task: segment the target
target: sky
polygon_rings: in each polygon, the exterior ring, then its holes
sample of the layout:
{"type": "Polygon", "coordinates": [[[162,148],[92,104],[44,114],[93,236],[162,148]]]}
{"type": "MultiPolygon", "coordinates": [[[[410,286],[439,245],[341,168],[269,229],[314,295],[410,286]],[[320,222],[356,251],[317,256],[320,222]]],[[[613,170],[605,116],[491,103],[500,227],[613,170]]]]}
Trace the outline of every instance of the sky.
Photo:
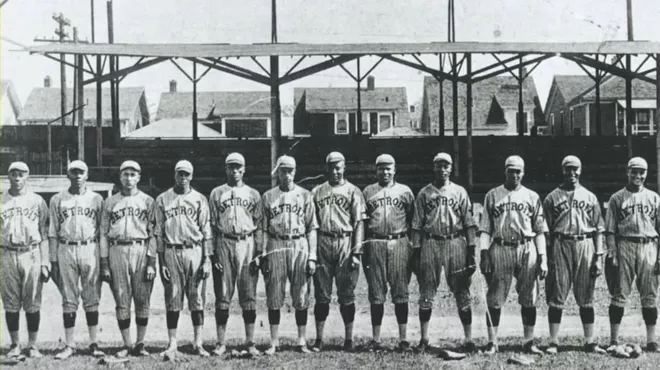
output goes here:
{"type": "MultiPolygon", "coordinates": [[[[447,0],[277,0],[278,42],[321,43],[393,42],[426,42],[447,40],[447,0]]],[[[627,37],[626,0],[458,0],[455,5],[456,41],[511,42],[569,42],[623,40],[627,37]]],[[[114,0],[115,43],[265,43],[271,40],[271,0],[202,0],[190,1],[158,0],[114,0]]],[[[7,39],[26,45],[35,45],[34,38],[52,38],[57,24],[51,19],[54,13],[63,13],[78,30],[80,39],[91,40],[91,1],[96,9],[96,41],[107,42],[106,0],[10,0],[0,10],[1,59],[0,72],[2,79],[11,79],[23,104],[33,87],[42,86],[44,77],[50,74],[54,86],[59,86],[59,64],[42,56],[27,54],[7,39]]],[[[132,74],[122,82],[122,86],[144,86],[147,91],[147,100],[152,112],[156,110],[160,94],[167,91],[171,79],[177,80],[179,91],[192,91],[192,83],[169,61],[132,74]]],[[[384,60],[373,72],[377,87],[407,87],[409,105],[421,99],[424,73],[384,60]]],[[[660,0],[633,0],[634,39],[660,41],[660,0]]],[[[293,105],[293,87],[352,87],[357,84],[340,68],[336,68],[281,86],[281,106],[293,105]]],[[[542,105],[546,100],[554,74],[585,74],[578,66],[561,58],[553,58],[544,62],[532,73],[542,105]]],[[[212,70],[198,84],[198,91],[244,90],[269,90],[266,86],[212,70]]],[[[492,56],[474,56],[474,69],[495,61],[492,56]]],[[[250,60],[243,58],[231,62],[260,71],[259,67],[250,60]]],[[[286,72],[296,59],[286,57],[281,59],[281,73],[286,72]]],[[[373,58],[363,58],[361,62],[363,73],[377,60],[373,58]]],[[[423,56],[422,60],[432,66],[438,66],[437,56],[423,56]]],[[[190,73],[193,69],[190,62],[180,60],[180,65],[190,73]]],[[[299,68],[321,61],[317,58],[308,58],[299,68]]],[[[124,59],[122,67],[135,63],[138,59],[124,59]]],[[[345,66],[355,74],[356,62],[350,62],[345,66]]],[[[68,85],[72,84],[72,70],[68,68],[68,85]]],[[[267,57],[260,61],[267,66],[267,57]]]]}

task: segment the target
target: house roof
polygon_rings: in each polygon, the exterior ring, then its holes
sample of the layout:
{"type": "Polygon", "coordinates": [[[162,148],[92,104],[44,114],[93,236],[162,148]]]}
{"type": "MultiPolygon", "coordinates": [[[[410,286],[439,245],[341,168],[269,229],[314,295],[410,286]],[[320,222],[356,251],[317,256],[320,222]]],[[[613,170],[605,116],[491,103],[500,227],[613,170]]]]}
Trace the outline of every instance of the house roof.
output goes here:
{"type": "MultiPolygon", "coordinates": [[[[304,93],[305,97],[305,107],[308,112],[319,111],[330,111],[352,109],[357,109],[357,92],[356,88],[342,88],[344,87],[332,88],[294,88],[294,99],[296,106],[304,93]]],[[[361,109],[368,110],[407,110],[407,96],[405,87],[380,87],[373,90],[361,89],[361,109]]]]}
{"type": "MultiPolygon", "coordinates": [[[[198,117],[203,118],[208,118],[209,116],[220,117],[228,115],[235,116],[266,116],[270,115],[270,92],[266,91],[219,91],[215,92],[197,92],[197,107],[198,117]]],[[[193,92],[167,92],[161,94],[160,100],[156,116],[158,120],[168,118],[188,118],[192,117],[193,107],[193,92]]]]}
{"type": "Polygon", "coordinates": [[[590,76],[582,75],[555,75],[554,78],[556,85],[563,97],[565,102],[568,102],[595,85],[594,80],[590,76]]]}
{"type": "MultiPolygon", "coordinates": [[[[493,102],[497,103],[501,108],[517,109],[518,103],[518,82],[513,76],[497,76],[492,78],[475,83],[472,88],[473,102],[472,118],[473,128],[488,129],[494,127],[486,123],[493,102]]],[[[428,110],[425,114],[429,116],[431,122],[438,122],[439,110],[439,83],[434,77],[426,76],[424,80],[424,91],[428,100],[428,110]]],[[[443,106],[445,113],[445,129],[453,129],[453,94],[451,81],[443,81],[443,106]]],[[[466,115],[466,88],[465,84],[458,83],[458,117],[459,129],[465,129],[467,120],[466,115]]],[[[527,110],[535,108],[534,99],[536,95],[536,90],[532,77],[526,79],[523,85],[523,104],[527,110]]]]}
{"type": "Polygon", "coordinates": [[[18,96],[13,85],[12,81],[7,79],[2,79],[0,82],[1,88],[0,97],[7,95],[9,98],[10,103],[16,114],[18,117],[22,111],[22,107],[18,96]]]}
{"type": "Polygon", "coordinates": [[[373,136],[378,137],[401,137],[422,136],[427,136],[428,134],[413,128],[405,126],[401,126],[399,127],[392,127],[380,132],[373,136]]]}
{"type": "MultiPolygon", "coordinates": [[[[41,125],[47,121],[54,120],[61,116],[61,97],[60,89],[52,87],[48,88],[44,87],[39,87],[32,90],[27,100],[23,110],[18,119],[22,121],[38,121],[41,125]]],[[[119,89],[119,120],[127,120],[133,117],[141,99],[145,93],[144,87],[125,87],[119,89]]],[[[83,97],[85,101],[84,116],[87,125],[95,125],[96,113],[96,88],[85,88],[83,97]]],[[[102,115],[104,127],[111,127],[111,97],[109,87],[102,89],[102,115]]],[[[73,106],[73,89],[67,89],[67,112],[71,111],[73,106]]],[[[71,114],[67,118],[67,124],[71,122],[71,114]]]]}
{"type": "MultiPolygon", "coordinates": [[[[613,77],[601,84],[600,95],[601,100],[610,100],[625,99],[626,96],[625,91],[625,79],[618,77],[613,77]]],[[[656,98],[656,89],[655,85],[635,78],[632,82],[632,99],[652,99],[656,98]]],[[[592,88],[589,92],[584,95],[583,99],[588,100],[595,100],[595,88],[592,88]]],[[[648,76],[654,78],[654,76],[648,76]]]]}
{"type": "MultiPolygon", "coordinates": [[[[166,119],[155,121],[149,125],[136,130],[126,135],[125,139],[131,139],[135,140],[144,139],[168,139],[172,140],[181,139],[192,139],[192,122],[190,118],[184,119],[180,117],[175,119],[166,119]]],[[[198,138],[203,139],[223,138],[223,136],[216,131],[198,122],[198,138]]]]}

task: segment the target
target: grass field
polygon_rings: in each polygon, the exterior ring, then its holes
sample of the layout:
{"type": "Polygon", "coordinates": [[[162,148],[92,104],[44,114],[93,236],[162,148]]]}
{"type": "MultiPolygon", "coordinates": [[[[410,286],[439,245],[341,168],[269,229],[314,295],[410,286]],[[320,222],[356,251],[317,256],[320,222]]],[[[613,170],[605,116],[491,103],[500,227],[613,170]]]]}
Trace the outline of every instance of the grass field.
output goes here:
{"type": "MultiPolygon", "coordinates": [[[[287,305],[283,310],[281,329],[283,350],[275,356],[252,359],[201,359],[185,354],[182,362],[163,362],[156,356],[141,359],[133,358],[126,364],[98,365],[98,360],[81,354],[60,363],[52,358],[63,338],[60,297],[53,283],[48,283],[44,290],[40,344],[46,357],[40,360],[29,360],[13,367],[18,368],[45,370],[68,369],[120,368],[140,370],[158,366],[159,370],[208,368],[229,369],[277,368],[285,369],[332,368],[353,369],[357,368],[374,369],[445,369],[498,369],[516,366],[507,364],[507,358],[521,351],[522,326],[515,291],[511,293],[508,303],[504,309],[500,331],[502,338],[501,353],[493,357],[474,355],[458,362],[444,362],[431,353],[420,355],[395,353],[375,354],[364,352],[348,354],[339,351],[343,338],[343,328],[337,307],[333,305],[326,329],[327,350],[320,354],[303,355],[290,351],[296,332],[292,309],[287,305]]],[[[645,354],[636,360],[620,360],[608,356],[588,355],[580,352],[582,329],[572,297],[565,312],[562,328],[562,351],[559,355],[537,358],[536,369],[655,369],[659,367],[660,354],[645,354]]],[[[443,283],[436,298],[431,326],[431,343],[435,346],[458,349],[463,335],[452,295],[443,283]]],[[[102,349],[111,355],[120,349],[121,339],[114,316],[114,302],[108,286],[104,285],[101,307],[99,339],[102,349]]],[[[165,313],[162,283],[157,280],[152,297],[152,315],[147,336],[148,348],[152,353],[160,352],[166,345],[165,313]]],[[[355,326],[356,346],[360,347],[367,343],[371,334],[366,282],[362,274],[356,291],[358,308],[355,326]]],[[[486,345],[485,306],[485,282],[477,272],[473,284],[474,338],[479,346],[486,345]]],[[[627,310],[621,332],[627,341],[644,344],[644,329],[639,306],[639,298],[635,294],[627,310]]],[[[596,332],[601,344],[607,344],[610,327],[606,316],[609,298],[603,277],[598,280],[596,295],[596,332]]],[[[269,339],[263,282],[260,278],[256,335],[258,347],[265,348],[269,339]]],[[[212,283],[210,278],[207,293],[207,307],[204,334],[205,344],[210,350],[215,342],[215,328],[212,283]]],[[[228,328],[230,349],[239,348],[244,336],[239,306],[234,302],[228,328]]],[[[409,331],[408,339],[414,344],[419,340],[419,323],[417,317],[418,284],[414,276],[410,285],[411,297],[409,331]]],[[[383,327],[384,344],[394,349],[397,336],[393,307],[387,304],[383,327]]],[[[185,353],[191,349],[192,330],[189,315],[183,313],[179,325],[180,350],[185,353]]],[[[547,309],[542,291],[537,324],[537,335],[542,345],[547,345],[547,309]]],[[[80,309],[77,322],[77,335],[80,349],[88,346],[84,315],[80,309]]],[[[10,342],[3,318],[0,340],[3,354],[7,352],[10,342]]],[[[310,345],[315,336],[312,316],[310,311],[308,334],[310,345]]],[[[22,343],[26,341],[24,318],[21,314],[21,331],[22,343]]]]}

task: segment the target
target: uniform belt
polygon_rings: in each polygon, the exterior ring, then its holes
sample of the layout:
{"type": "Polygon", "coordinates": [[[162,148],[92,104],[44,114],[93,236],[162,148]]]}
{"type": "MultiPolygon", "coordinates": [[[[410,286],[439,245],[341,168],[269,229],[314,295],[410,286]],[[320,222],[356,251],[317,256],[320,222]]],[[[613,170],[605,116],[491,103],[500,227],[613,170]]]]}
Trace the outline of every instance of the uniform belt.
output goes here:
{"type": "Polygon", "coordinates": [[[108,242],[113,246],[128,246],[136,244],[139,245],[145,245],[146,243],[146,239],[138,239],[140,240],[124,241],[115,240],[108,242]]]}
{"type": "Polygon", "coordinates": [[[445,235],[443,235],[427,234],[429,238],[440,241],[447,240],[449,240],[460,237],[465,235],[466,234],[462,231],[451,234],[445,235]]]}
{"type": "Polygon", "coordinates": [[[402,233],[383,235],[375,233],[371,233],[370,237],[372,238],[370,239],[390,240],[396,240],[401,239],[405,237],[407,237],[407,232],[400,232],[402,233]]]}
{"type": "Polygon", "coordinates": [[[268,233],[269,237],[273,239],[280,240],[297,240],[302,238],[305,237],[305,234],[291,235],[278,235],[270,233],[268,233]]]}
{"type": "Polygon", "coordinates": [[[629,241],[637,243],[642,243],[642,244],[650,242],[657,241],[658,237],[657,236],[653,237],[644,237],[628,236],[624,236],[620,235],[616,237],[618,238],[627,241],[629,241]]]}
{"type": "Polygon", "coordinates": [[[566,240],[579,241],[593,238],[596,234],[597,233],[592,232],[590,233],[575,235],[570,235],[558,233],[555,234],[556,237],[561,240],[566,240]]]}
{"type": "Polygon", "coordinates": [[[96,243],[97,240],[94,238],[95,239],[90,239],[83,241],[68,241],[63,239],[59,239],[59,243],[71,246],[74,245],[78,245],[82,246],[94,243],[96,243]]]}
{"type": "Polygon", "coordinates": [[[35,249],[39,246],[39,243],[35,243],[30,245],[25,246],[21,245],[22,246],[16,245],[5,245],[1,247],[3,249],[16,252],[26,252],[31,251],[35,249]]]}
{"type": "Polygon", "coordinates": [[[171,249],[181,250],[186,249],[192,249],[198,246],[200,246],[200,244],[168,244],[170,243],[166,244],[166,248],[171,249]]]}
{"type": "Polygon", "coordinates": [[[354,233],[351,231],[344,231],[337,233],[329,232],[322,230],[317,231],[322,235],[327,237],[340,239],[339,238],[349,237],[354,233]]]}
{"type": "Polygon", "coordinates": [[[534,238],[530,237],[525,237],[524,239],[520,240],[505,240],[501,238],[497,237],[493,239],[495,243],[504,246],[517,247],[526,243],[532,240],[534,238]]]}
{"type": "Polygon", "coordinates": [[[236,235],[220,233],[221,238],[225,238],[236,241],[240,241],[245,240],[253,236],[254,232],[249,232],[251,233],[240,235],[236,235]]]}

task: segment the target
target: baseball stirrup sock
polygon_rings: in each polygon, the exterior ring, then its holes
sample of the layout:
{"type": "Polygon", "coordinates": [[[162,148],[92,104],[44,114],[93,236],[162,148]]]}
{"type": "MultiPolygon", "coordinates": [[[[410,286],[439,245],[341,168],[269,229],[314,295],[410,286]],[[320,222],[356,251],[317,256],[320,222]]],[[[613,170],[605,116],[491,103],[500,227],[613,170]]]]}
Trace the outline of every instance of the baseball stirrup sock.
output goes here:
{"type": "Polygon", "coordinates": [[[609,318],[610,324],[620,324],[622,320],[622,318],[624,314],[624,308],[613,305],[609,305],[609,318]]]}
{"type": "Polygon", "coordinates": [[[418,313],[420,322],[423,323],[429,322],[432,315],[432,309],[422,309],[420,308],[418,313]]]}
{"type": "Polygon", "coordinates": [[[136,318],[136,324],[137,326],[141,326],[146,327],[148,324],[149,319],[147,318],[136,318]]]}
{"type": "Polygon", "coordinates": [[[122,330],[122,331],[130,328],[131,321],[129,320],[131,319],[127,319],[123,320],[118,320],[118,325],[120,330],[122,330]]]}
{"type": "Polygon", "coordinates": [[[74,312],[70,313],[64,313],[63,316],[63,321],[64,327],[65,329],[72,328],[75,326],[76,318],[76,314],[77,313],[74,312]]]}
{"type": "Polygon", "coordinates": [[[243,310],[242,314],[243,320],[245,324],[254,324],[256,321],[256,310],[243,310]]]}
{"type": "Polygon", "coordinates": [[[471,325],[472,323],[472,311],[470,307],[466,308],[468,309],[462,310],[459,309],[458,313],[460,320],[463,325],[471,325]]]}
{"type": "Polygon", "coordinates": [[[91,312],[87,312],[85,313],[87,324],[87,325],[92,327],[98,325],[99,315],[98,311],[93,311],[91,312]]]}
{"type": "Polygon", "coordinates": [[[487,327],[499,327],[501,314],[501,308],[496,308],[488,307],[488,313],[490,313],[486,316],[487,322],[487,327]]]}
{"type": "Polygon", "coordinates": [[[5,315],[6,320],[9,333],[10,332],[15,332],[19,331],[19,326],[20,317],[19,312],[6,312],[5,315]]]}
{"type": "Polygon", "coordinates": [[[198,311],[192,311],[191,313],[191,317],[193,325],[194,326],[203,326],[204,322],[204,312],[200,310],[198,311]]]}
{"type": "Polygon", "coordinates": [[[314,308],[314,312],[315,320],[319,322],[325,322],[329,314],[329,304],[325,303],[316,303],[314,308]]]}
{"type": "Polygon", "coordinates": [[[408,318],[409,308],[408,303],[402,303],[398,304],[395,304],[395,315],[397,319],[398,324],[407,324],[408,320],[408,318]]]}
{"type": "MultiPolygon", "coordinates": [[[[563,310],[559,308],[550,306],[548,310],[548,320],[549,324],[560,324],[562,319],[563,310]]],[[[580,313],[582,313],[582,309],[581,308],[580,313]]]]}
{"type": "Polygon", "coordinates": [[[657,308],[642,308],[642,314],[644,321],[647,326],[650,325],[656,325],[658,313],[657,308]]]}
{"type": "Polygon", "coordinates": [[[595,320],[595,312],[593,307],[581,307],[579,310],[580,317],[583,324],[594,324],[595,320]]]}
{"type": "Polygon", "coordinates": [[[351,324],[354,322],[356,310],[355,304],[351,304],[347,305],[340,305],[340,313],[342,317],[343,321],[345,325],[351,324]]]}
{"type": "Polygon", "coordinates": [[[279,309],[275,310],[270,310],[269,308],[268,314],[269,324],[272,325],[279,325],[280,323],[280,317],[281,317],[279,309]]]}
{"type": "Polygon", "coordinates": [[[307,325],[308,312],[307,308],[302,310],[296,310],[295,314],[295,318],[297,326],[303,326],[307,325]]]}
{"type": "Polygon", "coordinates": [[[537,311],[536,307],[522,307],[521,310],[522,321],[524,326],[535,326],[536,323],[537,311]]]}
{"type": "Polygon", "coordinates": [[[373,326],[381,326],[384,313],[384,305],[382,304],[372,304],[371,307],[371,321],[373,326]]]}
{"type": "Polygon", "coordinates": [[[216,326],[222,326],[227,324],[229,316],[229,310],[227,309],[217,309],[215,313],[216,326]]]}
{"type": "Polygon", "coordinates": [[[173,329],[177,329],[178,325],[179,315],[179,311],[167,311],[166,315],[166,319],[167,325],[168,330],[173,329]]]}
{"type": "Polygon", "coordinates": [[[40,324],[40,311],[37,311],[33,313],[27,313],[25,314],[27,323],[28,332],[38,332],[38,331],[40,324]]]}

